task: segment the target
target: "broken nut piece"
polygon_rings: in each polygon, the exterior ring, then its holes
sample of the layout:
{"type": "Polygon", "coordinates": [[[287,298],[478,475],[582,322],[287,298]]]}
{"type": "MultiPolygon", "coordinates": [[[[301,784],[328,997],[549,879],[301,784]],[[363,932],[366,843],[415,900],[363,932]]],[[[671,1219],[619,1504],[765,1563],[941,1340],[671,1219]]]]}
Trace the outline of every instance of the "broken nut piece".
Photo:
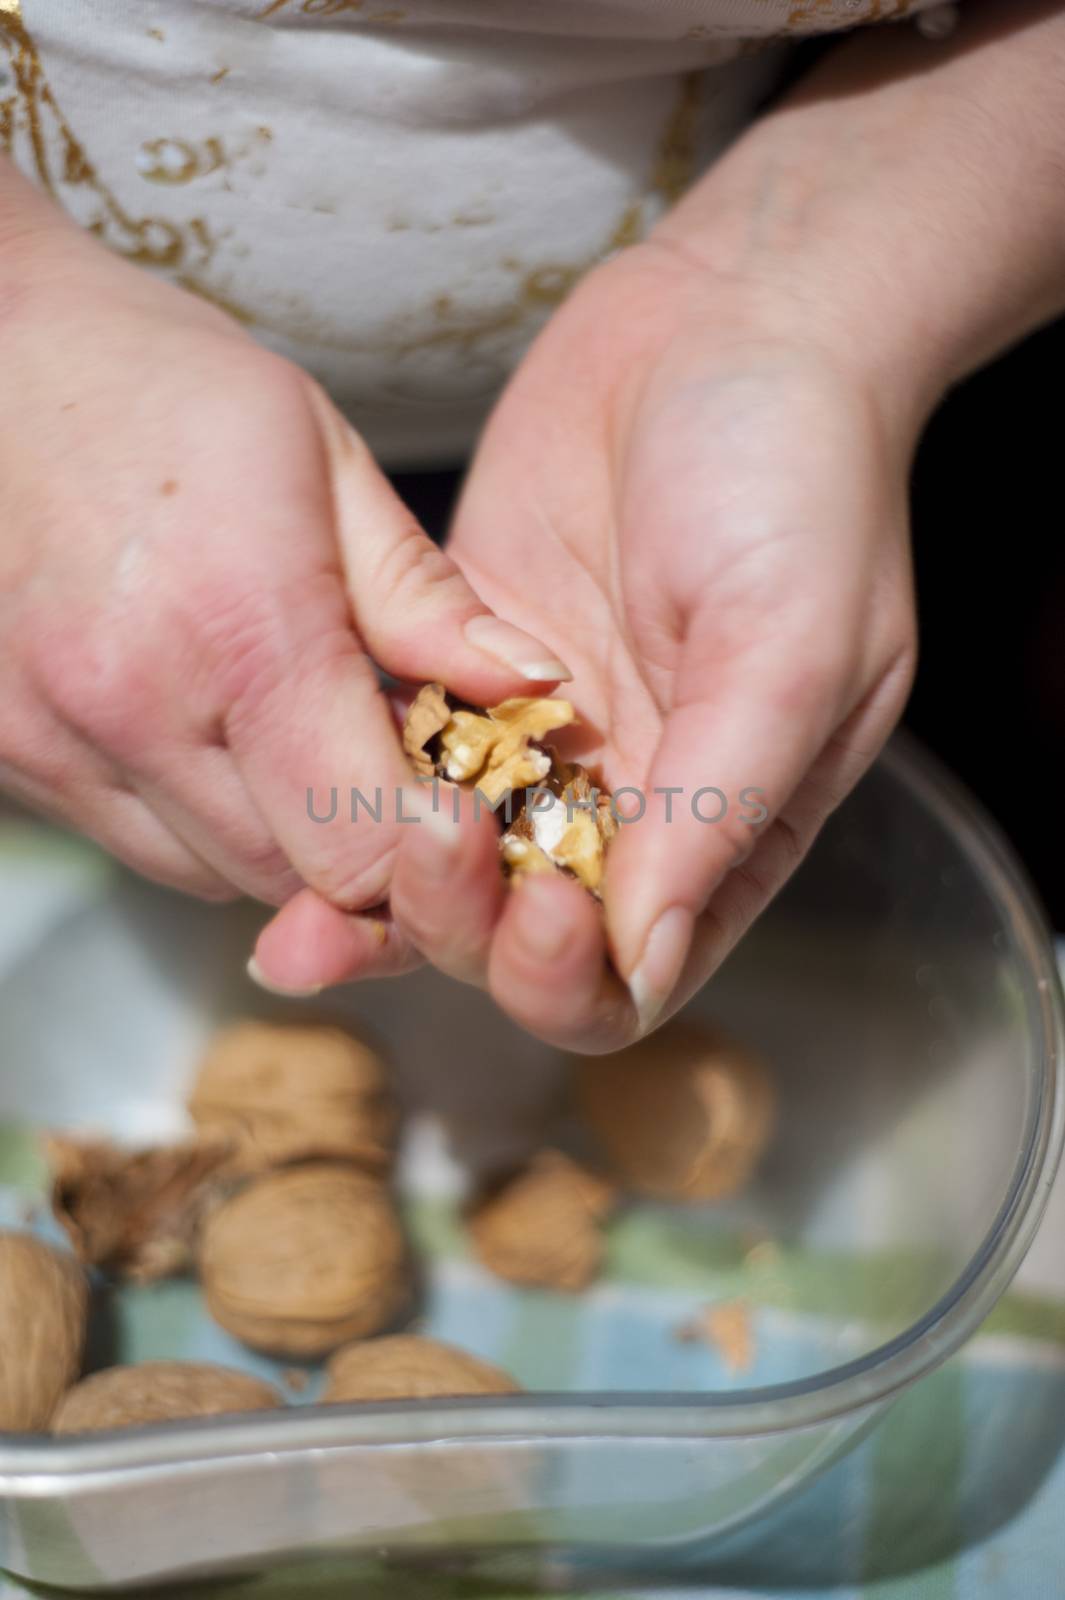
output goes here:
{"type": "Polygon", "coordinates": [[[450,704],[440,683],[424,685],[409,709],[403,733],[404,749],[420,777],[438,776],[478,790],[493,807],[508,794],[539,783],[551,770],[551,755],[536,746],[550,733],[575,722],[575,712],[570,702],[550,698],[514,697],[482,711],[450,704]]]}
{"type": "Polygon", "coordinates": [[[576,1292],[586,1287],[599,1273],[604,1252],[602,1225],[617,1200],[615,1186],[584,1168],[559,1151],[540,1152],[525,1169],[490,1189],[472,1208],[468,1225],[474,1249],[482,1264],[499,1277],[516,1284],[576,1292]]]}
{"type": "Polygon", "coordinates": [[[518,802],[507,810],[508,825],[501,839],[501,856],[505,872],[514,878],[557,870],[573,877],[595,896],[600,896],[607,847],[618,828],[610,796],[598,790],[585,767],[564,762],[553,748],[541,745],[546,736],[576,721],[570,702],[551,698],[514,698],[482,711],[451,702],[439,683],[423,686],[410,707],[403,731],[404,748],[419,778],[436,776],[478,791],[494,808],[510,793],[518,802]]]}
{"type": "Polygon", "coordinates": [[[130,1150],[100,1139],[81,1140],[50,1134],[42,1144],[52,1177],[51,1208],[82,1263],[107,1269],[136,1282],[147,1283],[183,1272],[190,1265],[200,1219],[219,1189],[219,1174],[232,1152],[225,1139],[190,1141],[172,1146],[130,1150]]]}
{"type": "Polygon", "coordinates": [[[575,877],[591,894],[600,897],[607,849],[618,828],[610,798],[594,786],[590,775],[581,765],[561,763],[552,751],[552,772],[547,781],[528,797],[515,820],[502,836],[501,849],[504,863],[513,875],[561,870],[575,877]]]}

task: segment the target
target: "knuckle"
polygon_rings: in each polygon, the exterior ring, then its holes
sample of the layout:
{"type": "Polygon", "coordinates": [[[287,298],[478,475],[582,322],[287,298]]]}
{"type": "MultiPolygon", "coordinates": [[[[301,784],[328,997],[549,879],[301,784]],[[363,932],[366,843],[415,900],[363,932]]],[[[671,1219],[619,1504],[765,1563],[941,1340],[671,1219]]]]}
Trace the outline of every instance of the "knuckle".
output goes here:
{"type": "Polygon", "coordinates": [[[277,597],[268,589],[253,591],[245,583],[227,585],[223,583],[216,588],[199,619],[201,638],[224,704],[228,708],[249,710],[262,704],[276,686],[283,671],[285,632],[283,615],[277,597]]]}
{"type": "Polygon", "coordinates": [[[342,910],[356,911],[380,904],[387,896],[395,853],[394,847],[390,847],[370,860],[353,860],[348,857],[324,857],[306,867],[304,875],[315,889],[332,904],[342,910]]]}
{"type": "Polygon", "coordinates": [[[471,591],[460,571],[446,554],[433,544],[416,524],[411,524],[383,560],[377,574],[378,602],[388,607],[390,612],[405,619],[431,606],[435,609],[470,603],[471,591]]]}
{"type": "Polygon", "coordinates": [[[324,570],[287,585],[283,590],[249,587],[245,580],[217,586],[207,599],[198,623],[209,671],[228,721],[239,726],[260,721],[275,706],[277,694],[296,683],[307,685],[316,675],[332,671],[340,660],[349,673],[361,663],[369,681],[376,682],[351,629],[344,595],[335,573],[324,570]]]}
{"type": "Polygon", "coordinates": [[[159,719],[151,649],[139,638],[122,629],[87,629],[76,627],[52,628],[36,640],[30,651],[30,671],[44,697],[64,723],[119,757],[135,754],[158,729],[159,719]]]}

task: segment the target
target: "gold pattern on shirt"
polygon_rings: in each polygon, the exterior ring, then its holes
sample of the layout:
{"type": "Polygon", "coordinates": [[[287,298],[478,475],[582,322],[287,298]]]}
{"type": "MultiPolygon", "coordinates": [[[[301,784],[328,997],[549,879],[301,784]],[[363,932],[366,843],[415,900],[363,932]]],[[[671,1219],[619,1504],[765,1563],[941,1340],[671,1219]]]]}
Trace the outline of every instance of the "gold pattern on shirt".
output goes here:
{"type": "Polygon", "coordinates": [[[165,185],[182,185],[218,170],[226,163],[221,141],[213,136],[198,144],[182,139],[163,137],[145,142],[141,147],[138,169],[141,177],[147,181],[165,185]]]}
{"type": "MultiPolygon", "coordinates": [[[[415,335],[396,330],[392,347],[399,356],[430,348],[452,347],[469,356],[480,342],[512,334],[527,334],[532,320],[557,307],[590,269],[646,237],[647,203],[637,198],[626,206],[603,243],[586,258],[576,262],[549,262],[533,266],[508,256],[501,263],[505,270],[520,275],[514,297],[490,307],[475,308],[458,304],[451,294],[438,295],[430,305],[433,326],[415,335]]],[[[648,176],[647,191],[669,205],[679,198],[697,175],[698,131],[702,108],[703,74],[694,72],[683,75],[661,131],[648,176]]]]}
{"type": "Polygon", "coordinates": [[[199,216],[181,225],[161,216],[137,216],[127,209],[101,176],[62,111],[45,76],[40,57],[15,0],[0,0],[0,62],[6,57],[12,73],[15,94],[0,104],[0,145],[19,162],[43,192],[61,206],[64,202],[63,188],[83,188],[91,193],[98,208],[86,223],[87,230],[115,252],[136,263],[182,273],[185,286],[202,293],[196,274],[209,263],[217,245],[204,219],[199,216]]]}
{"type": "MultiPolygon", "coordinates": [[[[362,9],[365,0],[295,0],[298,13],[305,16],[322,17],[330,17],[344,13],[356,12],[362,9]]],[[[262,21],[292,7],[294,0],[268,0],[267,6],[257,14],[262,21]]]]}

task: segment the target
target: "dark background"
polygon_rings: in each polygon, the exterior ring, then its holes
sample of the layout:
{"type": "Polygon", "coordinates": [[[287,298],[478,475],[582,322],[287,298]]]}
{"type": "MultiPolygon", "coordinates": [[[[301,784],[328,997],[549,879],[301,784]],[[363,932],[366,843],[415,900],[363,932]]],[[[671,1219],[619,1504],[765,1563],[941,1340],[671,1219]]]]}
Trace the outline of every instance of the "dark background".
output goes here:
{"type": "Polygon", "coordinates": [[[1056,928],[1065,931],[1065,851],[1062,846],[1062,803],[1056,786],[1065,775],[1065,492],[1062,479],[1063,407],[1059,388],[1065,355],[1064,320],[1032,338],[952,393],[932,420],[916,460],[913,491],[914,546],[922,657],[905,722],[967,783],[1001,825],[1026,863],[1056,928]]]}
{"type": "MultiPolygon", "coordinates": [[[[997,820],[1024,860],[1056,928],[1065,932],[1065,851],[1061,843],[1062,807],[1056,787],[1065,775],[1065,489],[1063,478],[1065,321],[1036,335],[954,391],[931,420],[915,462],[912,515],[922,656],[905,723],[960,776],[997,820]]],[[[405,474],[396,482],[408,504],[439,538],[459,482],[455,473],[405,474]]]]}

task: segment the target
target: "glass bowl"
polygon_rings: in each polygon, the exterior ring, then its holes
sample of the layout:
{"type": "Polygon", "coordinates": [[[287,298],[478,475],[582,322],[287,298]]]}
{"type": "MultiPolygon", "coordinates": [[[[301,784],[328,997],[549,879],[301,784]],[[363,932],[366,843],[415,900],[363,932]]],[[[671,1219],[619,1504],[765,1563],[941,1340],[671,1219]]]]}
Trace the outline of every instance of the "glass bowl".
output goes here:
{"type": "MultiPolygon", "coordinates": [[[[762,1051],[773,1065],[780,1097],[780,1128],[754,1181],[738,1198],[719,1206],[631,1205],[611,1231],[606,1279],[583,1297],[519,1291],[491,1281],[470,1259],[457,1217],[461,1170],[517,1157],[554,1104],[566,1063],[505,1023],[483,997],[426,973],[348,991],[327,1008],[369,1023],[389,1047],[412,1119],[400,1167],[411,1231],[428,1259],[424,1314],[429,1330],[505,1362],[530,1390],[519,1397],[328,1408],[317,1405],[314,1376],[289,1411],[57,1441],[0,1436],[0,1566],[51,1585],[105,1588],[244,1570],[323,1550],[437,1556],[550,1548],[616,1559],[700,1547],[775,1504],[850,1447],[902,1391],[936,1367],[976,1329],[1016,1271],[1041,1215],[1063,1141],[1062,1002],[1050,942],[1014,858],[959,789],[909,743],[898,739],[826,830],[796,878],[692,1007],[762,1051]],[[750,1365],[675,1334],[686,1316],[716,1301],[740,1302],[754,1338],[750,1365]]],[[[130,879],[81,846],[14,824],[0,838],[0,870],[24,949],[0,926],[0,1220],[17,1223],[40,1179],[30,1131],[42,1125],[103,1128],[135,1141],[179,1132],[183,1091],[203,1037],[224,1017],[293,1013],[250,988],[242,971],[261,910],[203,907],[130,879]]],[[[119,1292],[91,1360],[195,1356],[275,1373],[207,1322],[191,1284],[119,1292]]]]}

